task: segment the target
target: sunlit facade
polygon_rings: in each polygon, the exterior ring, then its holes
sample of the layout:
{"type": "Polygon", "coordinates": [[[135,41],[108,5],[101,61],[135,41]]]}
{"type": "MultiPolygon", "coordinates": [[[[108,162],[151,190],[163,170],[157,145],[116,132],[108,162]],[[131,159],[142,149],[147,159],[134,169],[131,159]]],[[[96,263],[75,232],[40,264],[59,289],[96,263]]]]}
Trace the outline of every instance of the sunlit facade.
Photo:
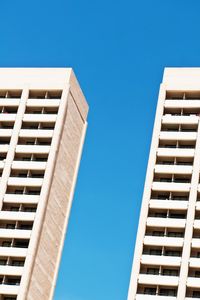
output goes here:
{"type": "MultiPolygon", "coordinates": [[[[200,299],[200,182],[199,178],[200,170],[200,68],[166,68],[160,89],[147,171],[137,237],[129,290],[128,300],[181,300],[200,299]]],[[[150,105],[147,100],[146,105],[150,105]]]]}
{"type": "Polygon", "coordinates": [[[0,300],[52,300],[71,206],[87,123],[87,117],[88,107],[78,83],[71,69],[63,68],[28,69],[0,69],[0,201],[0,300]]]}

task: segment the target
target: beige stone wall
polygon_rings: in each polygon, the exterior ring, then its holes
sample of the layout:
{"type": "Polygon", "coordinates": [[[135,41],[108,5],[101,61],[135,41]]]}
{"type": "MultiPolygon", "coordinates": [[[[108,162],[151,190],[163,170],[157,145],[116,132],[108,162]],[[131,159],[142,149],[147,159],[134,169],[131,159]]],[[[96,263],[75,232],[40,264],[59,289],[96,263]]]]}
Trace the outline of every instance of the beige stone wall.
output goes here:
{"type": "MultiPolygon", "coordinates": [[[[63,246],[63,240],[65,233],[67,220],[69,216],[69,212],[71,204],[71,194],[75,182],[77,162],[84,132],[85,124],[84,118],[86,118],[87,112],[87,106],[84,101],[81,101],[82,105],[77,105],[73,99],[78,96],[70,93],[68,97],[68,105],[67,112],[63,129],[57,157],[54,170],[53,177],[49,194],[46,211],[38,245],[32,272],[30,280],[26,299],[31,300],[48,300],[52,299],[53,292],[60,258],[60,253],[63,246]]],[[[73,85],[71,91],[73,92],[73,85]]]]}

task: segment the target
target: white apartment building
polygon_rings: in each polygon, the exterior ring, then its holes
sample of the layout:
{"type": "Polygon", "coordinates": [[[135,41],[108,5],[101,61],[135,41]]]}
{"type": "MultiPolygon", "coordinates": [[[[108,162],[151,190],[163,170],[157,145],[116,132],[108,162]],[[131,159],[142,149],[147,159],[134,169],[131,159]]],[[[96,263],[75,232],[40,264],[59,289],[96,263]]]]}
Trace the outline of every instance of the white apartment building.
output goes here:
{"type": "Polygon", "coordinates": [[[200,299],[200,68],[165,68],[163,79],[160,89],[147,171],[137,237],[129,290],[128,300],[181,300],[200,299]]]}
{"type": "Polygon", "coordinates": [[[4,68],[0,70],[0,300],[53,300],[53,295],[71,206],[86,128],[88,107],[82,92],[72,70],[67,68],[14,69],[4,68]]]}

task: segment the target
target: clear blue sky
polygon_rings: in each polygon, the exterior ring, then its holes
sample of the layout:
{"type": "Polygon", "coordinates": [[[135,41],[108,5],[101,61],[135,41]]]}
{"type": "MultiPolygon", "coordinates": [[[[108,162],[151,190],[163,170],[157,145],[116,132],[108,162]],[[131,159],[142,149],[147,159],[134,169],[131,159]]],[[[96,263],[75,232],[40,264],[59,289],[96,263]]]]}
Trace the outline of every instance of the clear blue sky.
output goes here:
{"type": "Polygon", "coordinates": [[[164,66],[200,66],[200,1],[169,0],[165,1],[157,0],[98,0],[53,0],[23,0],[15,1],[5,0],[0,3],[1,14],[0,23],[0,66],[54,67],[73,66],[90,106],[89,124],[69,226],[54,300],[126,300],[134,245],[151,136],[159,86],[164,66]]]}

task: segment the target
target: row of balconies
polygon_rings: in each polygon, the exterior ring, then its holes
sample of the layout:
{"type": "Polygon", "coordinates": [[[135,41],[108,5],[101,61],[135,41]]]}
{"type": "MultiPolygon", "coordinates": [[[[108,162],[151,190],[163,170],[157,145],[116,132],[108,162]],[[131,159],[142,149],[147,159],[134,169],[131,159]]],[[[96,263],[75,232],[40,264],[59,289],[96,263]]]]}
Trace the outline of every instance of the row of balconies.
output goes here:
{"type": "MultiPolygon", "coordinates": [[[[186,210],[188,207],[188,199],[187,199],[184,197],[180,198],[176,200],[167,200],[167,196],[165,199],[165,200],[150,199],[149,206],[150,208],[159,209],[167,209],[182,210],[186,210]]],[[[200,211],[200,203],[199,198],[197,198],[196,207],[196,211],[200,211]]]]}
{"type": "MultiPolygon", "coordinates": [[[[12,163],[12,170],[27,170],[44,171],[46,167],[46,162],[47,158],[46,157],[34,156],[33,157],[29,156],[21,156],[17,158],[20,160],[14,160],[12,163]],[[42,160],[43,158],[44,160],[44,161],[42,160]],[[32,157],[32,161],[31,159],[32,157]],[[40,159],[41,157],[41,161],[40,159]]],[[[0,160],[0,169],[1,171],[4,167],[5,163],[5,159],[3,160],[0,160]]],[[[11,176],[13,176],[12,174],[11,176]]],[[[1,159],[1,156],[0,158],[1,159]]]]}
{"type": "MultiPolygon", "coordinates": [[[[33,121],[29,122],[23,122],[21,128],[21,130],[25,129],[34,130],[34,129],[41,130],[53,130],[55,125],[55,122],[44,122],[33,121]]],[[[0,129],[5,131],[7,129],[13,129],[14,127],[14,120],[13,122],[7,121],[1,122],[0,120],[0,129]]]]}
{"type": "Polygon", "coordinates": [[[197,135],[197,133],[195,132],[190,132],[170,131],[161,131],[159,135],[160,140],[164,140],[162,141],[169,140],[174,141],[178,140],[183,141],[196,141],[197,135]]]}
{"type": "MultiPolygon", "coordinates": [[[[179,280],[178,273],[176,275],[175,271],[172,271],[172,275],[166,275],[166,274],[170,274],[170,270],[166,269],[167,273],[165,274],[139,274],[138,283],[141,284],[150,285],[154,285],[155,283],[155,282],[159,285],[166,286],[170,286],[177,287],[178,285],[179,280]]],[[[187,287],[194,288],[199,288],[200,286],[200,278],[197,278],[192,276],[187,278],[187,287]]]]}
{"type": "MultiPolygon", "coordinates": [[[[19,154],[25,153],[28,154],[36,153],[39,154],[48,154],[50,150],[50,145],[44,145],[34,144],[34,143],[30,145],[27,144],[19,145],[16,146],[16,153],[19,154]]],[[[9,146],[9,142],[8,140],[7,144],[0,144],[0,153],[6,153],[8,150],[9,146]]],[[[1,143],[1,139],[0,141],[1,143]]]]}
{"type": "Polygon", "coordinates": [[[191,183],[191,174],[174,174],[173,172],[167,173],[160,173],[156,172],[154,176],[154,177],[153,181],[156,182],[173,183],[191,183]]]}
{"type": "MultiPolygon", "coordinates": [[[[149,213],[149,215],[147,219],[147,226],[152,227],[159,227],[180,228],[185,228],[186,222],[186,212],[183,210],[178,211],[172,210],[169,212],[165,212],[157,209],[153,209],[158,212],[153,212],[149,213]]],[[[199,211],[197,211],[195,217],[194,223],[193,225],[194,229],[200,229],[200,220],[199,211]]]]}
{"type": "Polygon", "coordinates": [[[174,108],[178,109],[176,108],[185,109],[183,108],[192,109],[200,109],[200,99],[189,100],[189,98],[187,101],[183,100],[179,100],[173,99],[174,100],[168,99],[166,101],[165,99],[164,107],[167,108],[174,108]]]}
{"type": "MultiPolygon", "coordinates": [[[[31,113],[25,113],[23,117],[23,121],[26,122],[30,123],[35,122],[49,122],[54,123],[56,122],[57,114],[49,113],[31,113]]],[[[16,113],[1,113],[0,111],[0,122],[2,122],[2,125],[6,124],[6,122],[13,122],[10,124],[14,124],[16,117],[16,113]]]]}
{"type": "MultiPolygon", "coordinates": [[[[141,271],[139,275],[138,282],[138,288],[137,292],[138,294],[162,296],[170,297],[176,297],[177,293],[177,289],[179,281],[179,267],[161,267],[163,266],[158,267],[151,265],[145,266],[147,265],[141,265],[141,271]],[[155,285],[156,282],[156,287],[155,285]]],[[[186,297],[195,298],[200,295],[197,292],[193,293],[194,289],[200,287],[200,273],[199,269],[194,269],[190,268],[187,280],[187,290],[186,297]]]]}
{"type": "MultiPolygon", "coordinates": [[[[25,137],[19,137],[18,141],[18,145],[31,145],[36,146],[34,145],[50,146],[51,144],[51,138],[49,137],[38,137],[29,136],[25,137]]],[[[0,147],[3,147],[4,152],[5,151],[5,147],[10,145],[10,137],[1,137],[0,135],[0,147]]],[[[1,150],[0,150],[1,153],[3,151],[1,150]]]]}
{"type": "MultiPolygon", "coordinates": [[[[28,99],[26,103],[26,107],[35,107],[39,108],[48,107],[59,107],[60,101],[60,99],[28,99]]],[[[0,100],[0,107],[7,107],[5,108],[14,107],[18,107],[20,102],[20,99],[14,98],[10,99],[2,98],[0,100]]]]}
{"type": "MultiPolygon", "coordinates": [[[[154,285],[143,284],[139,284],[138,287],[138,292],[135,299],[138,300],[146,300],[144,299],[151,300],[175,300],[177,295],[177,287],[171,286],[160,286],[153,284],[154,285]]],[[[197,288],[187,287],[185,300],[196,299],[200,299],[200,291],[199,287],[197,288]]]]}
{"type": "MultiPolygon", "coordinates": [[[[62,95],[62,90],[29,90],[29,93],[28,98],[31,99],[60,99],[62,95]]],[[[20,99],[22,95],[22,90],[16,90],[10,89],[8,90],[0,90],[0,102],[4,99],[8,99],[6,100],[10,101],[14,98],[15,99],[20,99]]]]}
{"type": "Polygon", "coordinates": [[[178,124],[180,123],[176,124],[163,124],[162,122],[161,131],[162,132],[197,132],[198,125],[196,124],[178,124]]]}
{"type": "Polygon", "coordinates": [[[163,140],[165,141],[160,140],[159,142],[159,146],[157,150],[157,154],[161,156],[167,156],[186,157],[193,157],[194,155],[194,151],[196,143],[196,141],[188,141],[170,140],[163,140]]]}
{"type": "MultiPolygon", "coordinates": [[[[20,137],[51,137],[52,135],[52,131],[54,130],[43,129],[42,131],[42,128],[36,130],[32,128],[31,127],[30,123],[37,122],[45,122],[43,121],[51,122],[55,122],[55,116],[47,116],[47,117],[43,115],[24,115],[26,116],[24,120],[30,124],[28,124],[23,125],[29,128],[27,129],[21,129],[20,132],[20,137]]],[[[163,128],[163,131],[160,132],[160,139],[165,140],[180,140],[195,141],[196,139],[196,132],[197,128],[183,128],[183,126],[182,125],[181,132],[179,128],[175,128],[175,127],[170,129],[169,126],[167,128],[163,128]]],[[[0,136],[3,137],[10,137],[12,133],[12,129],[7,128],[9,129],[3,128],[5,129],[0,129],[0,136]]],[[[0,117],[0,121],[8,119],[8,121],[13,121],[13,123],[8,123],[7,127],[13,127],[15,119],[13,115],[13,120],[10,115],[9,117],[3,118],[5,116],[2,116],[2,120],[0,117]]],[[[4,126],[6,126],[6,122],[3,122],[4,126]]],[[[48,127],[53,127],[49,123],[48,127]]],[[[35,128],[37,124],[33,127],[35,128]]]]}
{"type": "MultiPolygon", "coordinates": [[[[19,133],[19,137],[24,138],[52,138],[53,134],[53,129],[21,129],[19,133]]],[[[11,137],[12,133],[12,129],[0,129],[0,136],[3,142],[3,138],[7,137],[7,138],[11,137]]],[[[7,142],[3,143],[6,144],[6,143],[7,142]]],[[[9,141],[8,142],[9,144],[9,141]]]]}
{"type": "MultiPolygon", "coordinates": [[[[58,107],[57,105],[55,106],[49,106],[51,107],[45,106],[27,106],[25,111],[25,115],[31,114],[30,115],[34,114],[37,115],[43,114],[41,115],[57,115],[58,111],[58,107]]],[[[0,118],[2,121],[7,119],[8,120],[13,120],[13,117],[14,116],[14,121],[18,108],[18,106],[9,106],[11,105],[6,106],[2,106],[1,101],[0,103],[0,118]],[[10,115],[14,115],[13,116],[8,116],[10,115]]],[[[42,116],[41,118],[43,118],[42,116]]],[[[45,116],[44,118],[46,118],[45,116]]],[[[9,103],[10,105],[10,102],[9,103]]]]}
{"type": "MultiPolygon", "coordinates": [[[[146,235],[144,238],[144,245],[159,246],[163,246],[178,247],[182,247],[183,245],[184,238],[183,237],[179,237],[161,236],[150,236],[146,235]]],[[[194,237],[191,242],[191,247],[194,248],[200,248],[200,239],[194,237]]],[[[178,227],[178,229],[180,228],[182,227],[178,227]]]]}
{"type": "Polygon", "coordinates": [[[8,180],[8,187],[11,186],[22,187],[26,186],[27,187],[41,187],[43,182],[43,178],[39,178],[23,177],[25,178],[19,177],[10,177],[8,180]]]}

